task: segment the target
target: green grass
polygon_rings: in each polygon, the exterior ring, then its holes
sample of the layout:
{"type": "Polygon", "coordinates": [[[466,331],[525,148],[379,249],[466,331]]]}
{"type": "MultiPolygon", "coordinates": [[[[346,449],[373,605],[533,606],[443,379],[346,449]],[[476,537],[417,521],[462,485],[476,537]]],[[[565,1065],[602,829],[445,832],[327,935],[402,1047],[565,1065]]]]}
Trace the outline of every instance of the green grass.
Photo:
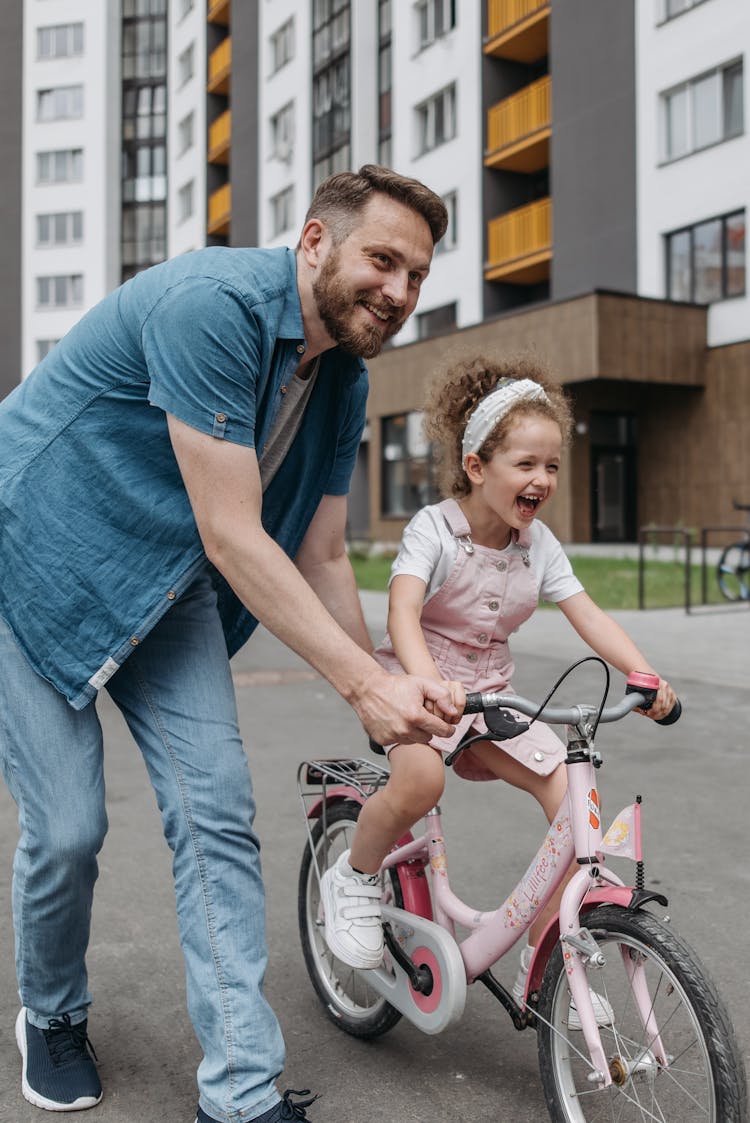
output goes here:
{"type": "MultiPolygon", "coordinates": [[[[638,609],[638,563],[634,560],[581,556],[571,558],[574,571],[593,600],[604,610],[638,609]]],[[[647,554],[645,570],[645,608],[682,607],[685,601],[684,567],[683,563],[651,560],[647,554]]],[[[393,557],[371,557],[352,553],[352,561],[358,585],[361,589],[385,591],[393,557]]],[[[701,604],[701,567],[694,564],[691,568],[691,605],[701,604]]],[[[709,603],[721,603],[722,599],[716,584],[714,568],[709,566],[707,586],[709,603]]]]}

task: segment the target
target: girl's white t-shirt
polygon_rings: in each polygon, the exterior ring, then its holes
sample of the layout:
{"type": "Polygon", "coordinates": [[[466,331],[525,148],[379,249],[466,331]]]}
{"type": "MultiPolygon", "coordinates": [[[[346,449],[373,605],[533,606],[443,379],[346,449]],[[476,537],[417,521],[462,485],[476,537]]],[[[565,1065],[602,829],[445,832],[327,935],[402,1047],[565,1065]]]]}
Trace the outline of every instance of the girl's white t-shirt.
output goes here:
{"type": "MultiPolygon", "coordinates": [[[[449,528],[438,504],[423,507],[410,521],[403,532],[400,550],[392,566],[389,584],[397,574],[407,574],[421,578],[427,585],[425,600],[429,600],[446,580],[455,562],[460,545],[449,528]]],[[[558,541],[546,525],[535,519],[531,526],[531,546],[529,550],[530,572],[537,586],[540,598],[551,603],[558,603],[584,590],[581,582],[575,577],[569,560],[558,541]]],[[[498,553],[507,555],[520,548],[512,541],[509,546],[498,553]]]]}

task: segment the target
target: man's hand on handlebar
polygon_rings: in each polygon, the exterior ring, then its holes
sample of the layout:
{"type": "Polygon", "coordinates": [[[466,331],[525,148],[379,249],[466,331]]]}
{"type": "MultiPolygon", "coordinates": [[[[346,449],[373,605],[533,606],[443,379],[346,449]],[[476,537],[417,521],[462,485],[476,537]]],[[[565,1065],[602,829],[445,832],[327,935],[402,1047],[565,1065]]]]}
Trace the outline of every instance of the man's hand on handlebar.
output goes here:
{"type": "Polygon", "coordinates": [[[369,736],[378,743],[384,745],[395,743],[427,743],[433,736],[450,737],[463,710],[464,700],[463,687],[458,683],[440,681],[411,675],[391,675],[384,671],[381,675],[373,676],[360,696],[352,700],[352,704],[369,736]]]}

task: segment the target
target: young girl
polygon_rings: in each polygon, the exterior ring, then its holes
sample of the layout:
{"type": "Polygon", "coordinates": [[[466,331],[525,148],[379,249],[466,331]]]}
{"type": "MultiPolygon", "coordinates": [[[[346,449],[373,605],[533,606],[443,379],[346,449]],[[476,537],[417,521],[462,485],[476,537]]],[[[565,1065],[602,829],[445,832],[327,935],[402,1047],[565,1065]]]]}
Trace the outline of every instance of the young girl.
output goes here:
{"type": "MultiPolygon", "coordinates": [[[[582,638],[600,656],[626,675],[635,670],[656,673],[619,625],[595,605],[583,589],[559,543],[537,516],[556,491],[562,451],[572,428],[571,412],[562,391],[530,359],[507,364],[480,360],[454,366],[433,384],[426,406],[425,429],[440,451],[444,490],[453,497],[422,509],[407,525],[391,577],[387,636],[374,654],[388,670],[449,680],[455,705],[463,707],[463,691],[510,690],[513,667],[508,638],[534,611],[540,598],[556,603],[582,638]]],[[[322,878],[326,939],[335,956],[356,968],[379,966],[383,953],[378,870],[384,857],[399,838],[439,801],[444,785],[443,755],[451,751],[467,731],[488,732],[482,716],[466,715],[459,721],[453,738],[388,747],[391,774],[384,788],[368,799],[361,812],[351,847],[322,878]]],[[[524,734],[505,742],[478,741],[456,758],[455,772],[471,780],[502,779],[534,796],[551,822],[566,792],[565,748],[549,727],[537,722],[524,734]]],[[[663,679],[649,717],[660,718],[669,713],[677,699],[663,679]]],[[[513,993],[521,1001],[531,954],[525,948],[513,993]]],[[[531,949],[548,919],[543,913],[528,930],[531,949]]],[[[593,997],[599,1021],[607,1021],[607,1009],[593,997]]]]}

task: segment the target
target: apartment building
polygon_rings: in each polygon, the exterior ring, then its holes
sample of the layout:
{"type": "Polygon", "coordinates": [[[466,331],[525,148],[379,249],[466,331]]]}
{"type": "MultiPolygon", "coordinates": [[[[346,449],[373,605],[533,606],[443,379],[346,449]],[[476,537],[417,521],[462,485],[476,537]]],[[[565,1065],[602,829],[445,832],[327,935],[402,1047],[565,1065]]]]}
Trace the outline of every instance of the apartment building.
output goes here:
{"type": "Polygon", "coordinates": [[[731,496],[746,497],[750,411],[745,224],[750,191],[746,60],[750,43],[750,9],[741,0],[273,0],[24,0],[22,20],[9,18],[4,43],[6,104],[22,106],[23,134],[13,116],[0,127],[5,229],[22,229],[20,255],[6,254],[0,267],[9,344],[0,376],[8,389],[100,295],[142,267],[202,245],[294,245],[315,186],[331,172],[376,161],[423,180],[443,196],[451,219],[414,317],[372,368],[369,420],[350,507],[352,536],[395,542],[410,512],[435,496],[430,452],[420,429],[424,380],[436,366],[461,355],[535,349],[571,390],[578,432],[549,521],[563,540],[632,540],[643,523],[705,524],[732,520],[731,496]],[[22,322],[20,354],[13,356],[14,318],[22,322]],[[11,47],[23,40],[23,73],[11,47]]]}

